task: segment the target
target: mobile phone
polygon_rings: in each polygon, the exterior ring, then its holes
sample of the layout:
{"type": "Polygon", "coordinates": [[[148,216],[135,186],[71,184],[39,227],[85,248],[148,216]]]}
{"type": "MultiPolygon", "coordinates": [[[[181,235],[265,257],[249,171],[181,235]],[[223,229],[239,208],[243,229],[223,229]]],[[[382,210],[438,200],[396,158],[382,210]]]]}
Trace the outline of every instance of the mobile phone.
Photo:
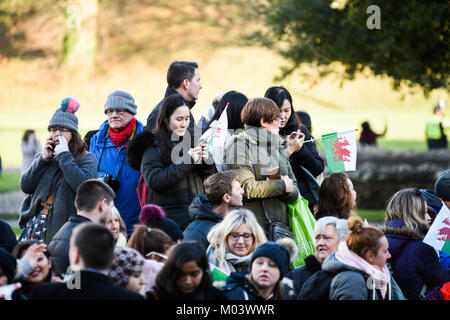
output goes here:
{"type": "Polygon", "coordinates": [[[299,132],[295,131],[290,134],[290,138],[293,139],[297,138],[299,136],[299,132]]]}
{"type": "Polygon", "coordinates": [[[273,168],[269,169],[268,176],[269,180],[274,180],[281,179],[280,168],[278,167],[273,168]]]}

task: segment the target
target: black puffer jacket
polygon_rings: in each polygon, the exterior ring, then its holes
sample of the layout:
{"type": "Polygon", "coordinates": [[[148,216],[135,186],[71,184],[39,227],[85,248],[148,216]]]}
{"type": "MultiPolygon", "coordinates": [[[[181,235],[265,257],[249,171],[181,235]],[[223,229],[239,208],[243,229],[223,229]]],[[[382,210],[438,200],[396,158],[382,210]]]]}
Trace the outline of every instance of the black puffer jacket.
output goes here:
{"type": "Polygon", "coordinates": [[[196,196],[189,207],[189,215],[193,221],[189,225],[184,231],[183,236],[184,241],[190,240],[194,240],[200,242],[204,246],[205,250],[208,248],[209,244],[207,236],[212,227],[215,226],[218,222],[222,221],[223,217],[217,214],[212,211],[210,202],[205,194],[201,194],[196,196]]]}
{"type": "MultiPolygon", "coordinates": [[[[315,177],[319,176],[324,171],[324,161],[318,152],[314,141],[303,144],[305,145],[297,152],[293,153],[289,158],[292,169],[297,180],[298,187],[301,195],[309,201],[309,206],[311,210],[316,203],[308,186],[307,181],[308,175],[302,170],[301,165],[305,168],[315,177]]],[[[280,130],[280,135],[286,138],[291,132],[296,131],[297,125],[296,119],[292,115],[290,119],[283,130],[280,130]]],[[[305,142],[313,137],[305,126],[301,125],[301,132],[305,134],[305,142]]]]}
{"type": "Polygon", "coordinates": [[[148,130],[144,130],[144,132],[136,137],[134,142],[130,144],[128,151],[128,162],[132,168],[139,167],[145,181],[150,190],[146,203],[155,204],[162,207],[168,217],[174,220],[180,227],[182,231],[188,226],[191,221],[188,211],[188,207],[196,195],[204,193],[203,179],[217,172],[214,163],[210,164],[203,163],[199,164],[184,163],[176,164],[173,162],[168,165],[164,163],[157,135],[148,130]]]}
{"type": "MultiPolygon", "coordinates": [[[[264,299],[252,284],[249,279],[249,272],[232,272],[228,278],[225,285],[222,289],[228,300],[273,300],[273,296],[268,299],[264,299]]],[[[295,290],[293,289],[292,280],[285,277],[282,279],[281,283],[283,286],[283,300],[292,300],[296,298],[295,294],[295,290]]]]}
{"type": "Polygon", "coordinates": [[[52,258],[56,272],[61,275],[67,272],[67,269],[70,264],[69,262],[69,258],[70,238],[72,234],[74,228],[78,225],[85,222],[92,222],[91,220],[82,216],[76,215],[69,218],[69,219],[54,236],[48,247],[49,252],[52,258]]]}

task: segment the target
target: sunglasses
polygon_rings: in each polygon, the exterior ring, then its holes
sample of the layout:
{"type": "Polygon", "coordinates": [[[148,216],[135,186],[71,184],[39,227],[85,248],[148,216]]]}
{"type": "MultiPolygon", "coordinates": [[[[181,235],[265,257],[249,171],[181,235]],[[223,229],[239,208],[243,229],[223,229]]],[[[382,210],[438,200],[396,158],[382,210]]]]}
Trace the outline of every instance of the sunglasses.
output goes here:
{"type": "Polygon", "coordinates": [[[157,252],[156,251],[152,251],[148,253],[147,252],[146,257],[152,256],[150,255],[156,254],[160,259],[167,260],[168,258],[169,257],[165,255],[157,252]]]}

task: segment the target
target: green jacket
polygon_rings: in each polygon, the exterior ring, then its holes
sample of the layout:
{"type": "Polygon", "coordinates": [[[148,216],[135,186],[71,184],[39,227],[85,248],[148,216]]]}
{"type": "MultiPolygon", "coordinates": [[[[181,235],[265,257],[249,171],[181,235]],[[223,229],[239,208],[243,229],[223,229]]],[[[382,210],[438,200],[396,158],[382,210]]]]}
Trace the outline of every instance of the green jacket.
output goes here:
{"type": "Polygon", "coordinates": [[[250,126],[246,126],[245,131],[232,137],[226,147],[225,162],[230,168],[236,171],[240,184],[244,191],[244,208],[251,210],[256,216],[261,226],[267,231],[267,221],[260,200],[264,201],[264,206],[269,216],[272,221],[279,221],[288,224],[287,208],[285,204],[294,202],[299,198],[299,193],[295,176],[290,165],[289,160],[284,150],[281,145],[280,136],[272,134],[266,130],[261,128],[250,126]],[[269,168],[280,167],[280,175],[286,175],[293,180],[293,191],[287,195],[284,181],[280,179],[274,180],[267,180],[269,168]]]}

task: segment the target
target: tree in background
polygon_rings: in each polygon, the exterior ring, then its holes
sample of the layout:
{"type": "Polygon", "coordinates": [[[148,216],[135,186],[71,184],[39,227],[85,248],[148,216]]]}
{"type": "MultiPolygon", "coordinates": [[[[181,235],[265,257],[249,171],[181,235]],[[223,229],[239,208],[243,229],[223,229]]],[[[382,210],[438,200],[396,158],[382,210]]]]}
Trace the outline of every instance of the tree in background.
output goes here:
{"type": "Polygon", "coordinates": [[[262,44],[276,50],[292,64],[283,68],[280,78],[284,78],[304,63],[317,65],[320,77],[335,71],[334,61],[340,61],[345,68],[341,75],[341,81],[354,79],[355,75],[366,68],[370,68],[375,75],[386,75],[392,78],[394,89],[399,89],[403,83],[411,88],[421,88],[426,96],[435,88],[447,88],[450,70],[450,3],[446,1],[430,0],[426,1],[416,0],[400,1],[390,0],[386,1],[342,0],[255,0],[257,13],[265,22],[265,27],[253,35],[262,44]],[[378,5],[380,17],[373,16],[375,12],[367,9],[372,5],[378,5]],[[378,19],[380,29],[374,28],[378,19]]]}
{"type": "Polygon", "coordinates": [[[61,57],[64,64],[70,68],[74,68],[88,72],[95,66],[97,49],[97,26],[98,4],[98,0],[77,0],[69,2],[65,10],[64,20],[65,24],[65,32],[63,40],[62,53],[61,57]]]}

